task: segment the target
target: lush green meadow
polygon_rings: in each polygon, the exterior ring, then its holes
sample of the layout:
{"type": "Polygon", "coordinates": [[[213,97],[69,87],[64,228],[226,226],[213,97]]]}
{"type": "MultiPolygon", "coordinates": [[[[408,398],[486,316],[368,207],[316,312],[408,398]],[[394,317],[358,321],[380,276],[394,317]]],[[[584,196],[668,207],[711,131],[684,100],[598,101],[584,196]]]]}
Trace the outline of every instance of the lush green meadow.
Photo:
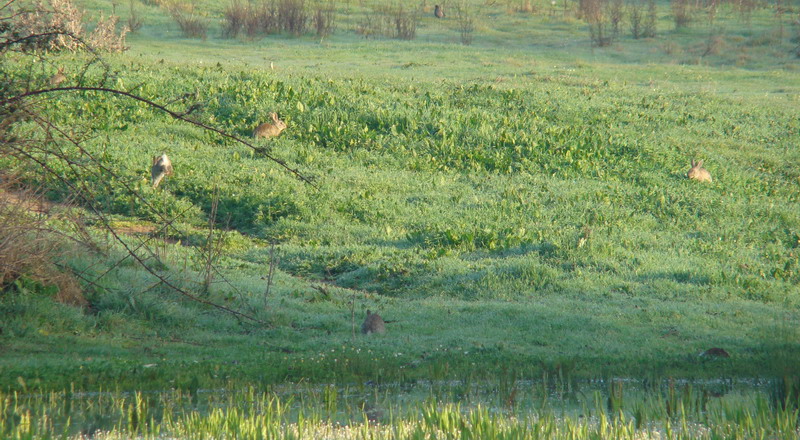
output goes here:
{"type": "MultiPolygon", "coordinates": [[[[42,112],[58,125],[82,134],[82,145],[108,172],[75,172],[75,164],[42,154],[54,175],[28,177],[57,202],[69,194],[68,187],[90,188],[95,205],[132,249],[146,240],[153,253],[139,251],[152,273],[136,265],[84,204],[79,208],[102,254],[75,246],[57,258],[79,277],[88,306],[76,307],[55,302],[53,289],[23,279],[0,293],[0,390],[25,394],[55,390],[167,390],[230,389],[294,382],[361,384],[365,381],[398,384],[450,379],[481,384],[556,377],[561,385],[577,378],[778,377],[797,375],[800,356],[800,77],[789,37],[776,38],[773,12],[758,8],[747,25],[725,4],[714,28],[699,23],[674,31],[667,4],[660,4],[658,36],[636,40],[624,35],[609,47],[592,48],[585,24],[571,14],[527,13],[475,3],[474,44],[460,45],[455,19],[435,20],[425,4],[415,40],[366,39],[354,33],[369,3],[339,3],[338,30],[330,37],[274,35],[255,39],[222,39],[219,21],[226,4],[215,0],[195,3],[196,12],[211,23],[207,40],[183,38],[166,12],[155,4],[137,4],[145,27],[128,37],[129,52],[104,56],[113,72],[107,86],[134,93],[180,113],[199,102],[191,118],[245,139],[275,110],[289,127],[278,139],[254,141],[260,152],[178,120],[125,97],[91,92],[60,91],[49,94],[42,112]],[[216,197],[215,281],[203,292],[209,218],[216,197]],[[168,153],[176,170],[156,191],[149,187],[151,157],[168,153]],[[154,274],[205,300],[241,311],[261,322],[236,317],[178,295],[154,274]],[[362,336],[357,330],[367,308],[388,319],[386,335],[362,336]],[[685,178],[691,158],[703,159],[714,180],[705,184],[685,178]],[[285,161],[313,182],[302,182],[266,157],[265,153],[285,161]],[[710,347],[723,347],[732,357],[717,359],[697,356],[710,347]],[[273,284],[266,283],[271,264],[277,268],[273,284]]],[[[760,432],[796,433],[796,416],[766,404],[763,396],[723,403],[708,439],[760,432]],[[739,434],[723,430],[759,413],[758,422],[739,434]]],[[[623,438],[643,432],[613,411],[596,411],[583,420],[540,412],[535,429],[575,429],[577,438],[623,438]]],[[[43,59],[11,55],[2,66],[11,78],[28,78],[41,84],[62,64],[74,85],[87,54],[49,54],[43,59]]],[[[0,433],[24,438],[58,432],[59,426],[24,432],[23,409],[37,407],[0,394],[0,433]]],[[[454,429],[403,416],[395,433],[363,431],[381,438],[428,438],[454,429]]],[[[229,426],[230,414],[200,412],[197,419],[154,418],[160,429],[178,434],[195,422],[229,426]]],[[[511,436],[525,424],[507,414],[499,419],[477,406],[463,416],[511,436]]],[[[294,416],[257,429],[285,429],[279,436],[315,436],[294,416]]],[[[119,396],[120,431],[155,437],[159,433],[122,427],[134,401],[119,396]]],[[[101,82],[100,64],[91,65],[82,85],[101,82]]],[[[108,1],[86,1],[92,15],[112,9],[108,1]]],[[[669,416],[658,415],[649,435],[662,434],[669,416]]],[[[86,161],[76,147],[61,144],[60,154],[86,161]]],[[[18,125],[19,135],[37,137],[34,123],[18,125]]],[[[17,159],[2,158],[4,168],[21,167],[17,159]]],[[[115,5],[124,19],[128,6],[115,5]]]]}

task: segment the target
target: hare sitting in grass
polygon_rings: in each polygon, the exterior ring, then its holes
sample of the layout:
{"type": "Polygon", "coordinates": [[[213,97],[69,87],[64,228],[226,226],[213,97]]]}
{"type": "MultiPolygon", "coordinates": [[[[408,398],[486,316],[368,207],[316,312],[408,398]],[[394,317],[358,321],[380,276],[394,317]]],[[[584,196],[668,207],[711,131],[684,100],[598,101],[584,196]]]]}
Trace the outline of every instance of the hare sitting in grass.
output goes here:
{"type": "Polygon", "coordinates": [[[60,66],[57,73],[50,77],[48,81],[51,86],[56,86],[60,84],[65,81],[66,81],[67,77],[64,73],[64,68],[60,66]]]}
{"type": "Polygon", "coordinates": [[[376,313],[371,313],[371,311],[367,309],[367,315],[365,320],[361,328],[362,333],[368,335],[374,333],[382,334],[385,333],[385,323],[381,316],[376,313]]]}
{"type": "Polygon", "coordinates": [[[151,180],[153,188],[156,188],[164,177],[173,174],[173,168],[170,160],[166,154],[162,154],[160,157],[158,156],[153,157],[153,164],[151,170],[151,180]]]}
{"type": "Polygon", "coordinates": [[[257,139],[260,138],[269,138],[278,136],[287,127],[285,122],[279,119],[277,113],[273,112],[270,115],[273,121],[272,123],[267,122],[260,125],[255,129],[253,133],[253,137],[257,139]]]}
{"type": "Polygon", "coordinates": [[[437,5],[435,5],[434,15],[435,17],[440,19],[445,17],[445,15],[441,6],[437,5]]]}
{"type": "Polygon", "coordinates": [[[713,347],[700,353],[699,355],[700,357],[719,358],[730,358],[730,354],[725,350],[721,348],[717,347],[713,347]]]}
{"type": "Polygon", "coordinates": [[[688,171],[687,176],[689,179],[693,179],[702,182],[713,182],[709,171],[702,167],[704,161],[695,162],[692,158],[691,163],[691,169],[688,171]]]}

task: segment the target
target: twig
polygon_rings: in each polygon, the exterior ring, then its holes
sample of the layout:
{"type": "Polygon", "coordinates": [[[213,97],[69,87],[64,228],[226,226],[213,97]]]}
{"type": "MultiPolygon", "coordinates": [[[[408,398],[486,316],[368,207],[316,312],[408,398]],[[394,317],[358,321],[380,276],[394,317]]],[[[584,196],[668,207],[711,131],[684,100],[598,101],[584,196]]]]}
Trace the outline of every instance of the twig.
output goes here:
{"type": "Polygon", "coordinates": [[[266,308],[267,304],[267,300],[270,294],[271,287],[273,279],[275,268],[277,266],[278,262],[275,257],[275,242],[273,241],[270,246],[269,257],[270,257],[269,266],[269,270],[267,278],[267,284],[266,289],[264,293],[264,307],[266,308]]]}

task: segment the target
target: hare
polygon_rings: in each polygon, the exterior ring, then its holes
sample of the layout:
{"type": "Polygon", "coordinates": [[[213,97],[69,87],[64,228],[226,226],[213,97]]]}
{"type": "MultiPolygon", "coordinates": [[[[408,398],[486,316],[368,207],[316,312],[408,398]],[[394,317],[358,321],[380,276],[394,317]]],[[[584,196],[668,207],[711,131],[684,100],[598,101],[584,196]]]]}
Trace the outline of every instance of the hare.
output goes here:
{"type": "Polygon", "coordinates": [[[66,75],[64,73],[64,69],[63,67],[59,67],[58,72],[52,76],[50,77],[48,81],[51,86],[56,86],[63,82],[67,79],[66,75]]]}
{"type": "Polygon", "coordinates": [[[257,139],[260,138],[269,138],[277,136],[284,130],[287,126],[285,122],[279,119],[277,113],[273,112],[269,114],[273,120],[273,123],[268,123],[270,122],[263,123],[256,128],[253,133],[253,137],[257,139]]]}
{"type": "Polygon", "coordinates": [[[437,5],[435,5],[434,15],[435,17],[440,19],[445,17],[445,15],[441,6],[437,5]]]}
{"type": "Polygon", "coordinates": [[[693,179],[702,182],[713,182],[709,171],[702,167],[704,161],[695,162],[692,158],[691,163],[692,168],[688,171],[687,176],[689,179],[693,179]]]}
{"type": "Polygon", "coordinates": [[[361,328],[362,333],[368,335],[374,333],[382,334],[385,333],[385,323],[381,316],[376,313],[371,313],[371,311],[367,309],[367,315],[365,320],[361,328]]]}
{"type": "Polygon", "coordinates": [[[164,177],[173,174],[173,167],[170,160],[166,154],[162,154],[160,157],[158,156],[153,157],[153,164],[151,170],[151,180],[153,188],[156,188],[164,177]]]}
{"type": "Polygon", "coordinates": [[[714,347],[706,350],[699,354],[700,357],[721,358],[730,358],[730,354],[722,348],[714,347]]]}

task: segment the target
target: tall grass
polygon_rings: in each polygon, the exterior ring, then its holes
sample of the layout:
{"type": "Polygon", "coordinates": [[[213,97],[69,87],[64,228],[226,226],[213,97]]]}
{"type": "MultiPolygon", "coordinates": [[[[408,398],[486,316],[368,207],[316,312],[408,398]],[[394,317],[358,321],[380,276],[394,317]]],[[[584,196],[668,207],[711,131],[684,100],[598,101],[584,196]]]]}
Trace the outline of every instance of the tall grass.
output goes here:
{"type": "Polygon", "coordinates": [[[458,403],[447,397],[417,395],[410,402],[407,395],[395,402],[394,397],[379,389],[359,391],[327,386],[321,388],[292,390],[292,394],[258,391],[248,388],[232,392],[200,393],[196,390],[153,393],[103,393],[87,396],[66,392],[35,395],[0,395],[0,434],[10,440],[51,437],[80,438],[85,435],[100,439],[131,438],[153,439],[166,437],[185,438],[289,439],[294,438],[389,439],[442,438],[483,439],[511,438],[520,439],[678,439],[754,438],[759,437],[790,439],[799,435],[797,410],[769,406],[759,393],[710,399],[686,387],[677,399],[679,411],[670,414],[664,412],[665,398],[658,391],[621,401],[618,407],[607,409],[600,402],[599,392],[573,403],[551,401],[544,396],[532,407],[514,410],[497,408],[479,398],[458,403]]]}

